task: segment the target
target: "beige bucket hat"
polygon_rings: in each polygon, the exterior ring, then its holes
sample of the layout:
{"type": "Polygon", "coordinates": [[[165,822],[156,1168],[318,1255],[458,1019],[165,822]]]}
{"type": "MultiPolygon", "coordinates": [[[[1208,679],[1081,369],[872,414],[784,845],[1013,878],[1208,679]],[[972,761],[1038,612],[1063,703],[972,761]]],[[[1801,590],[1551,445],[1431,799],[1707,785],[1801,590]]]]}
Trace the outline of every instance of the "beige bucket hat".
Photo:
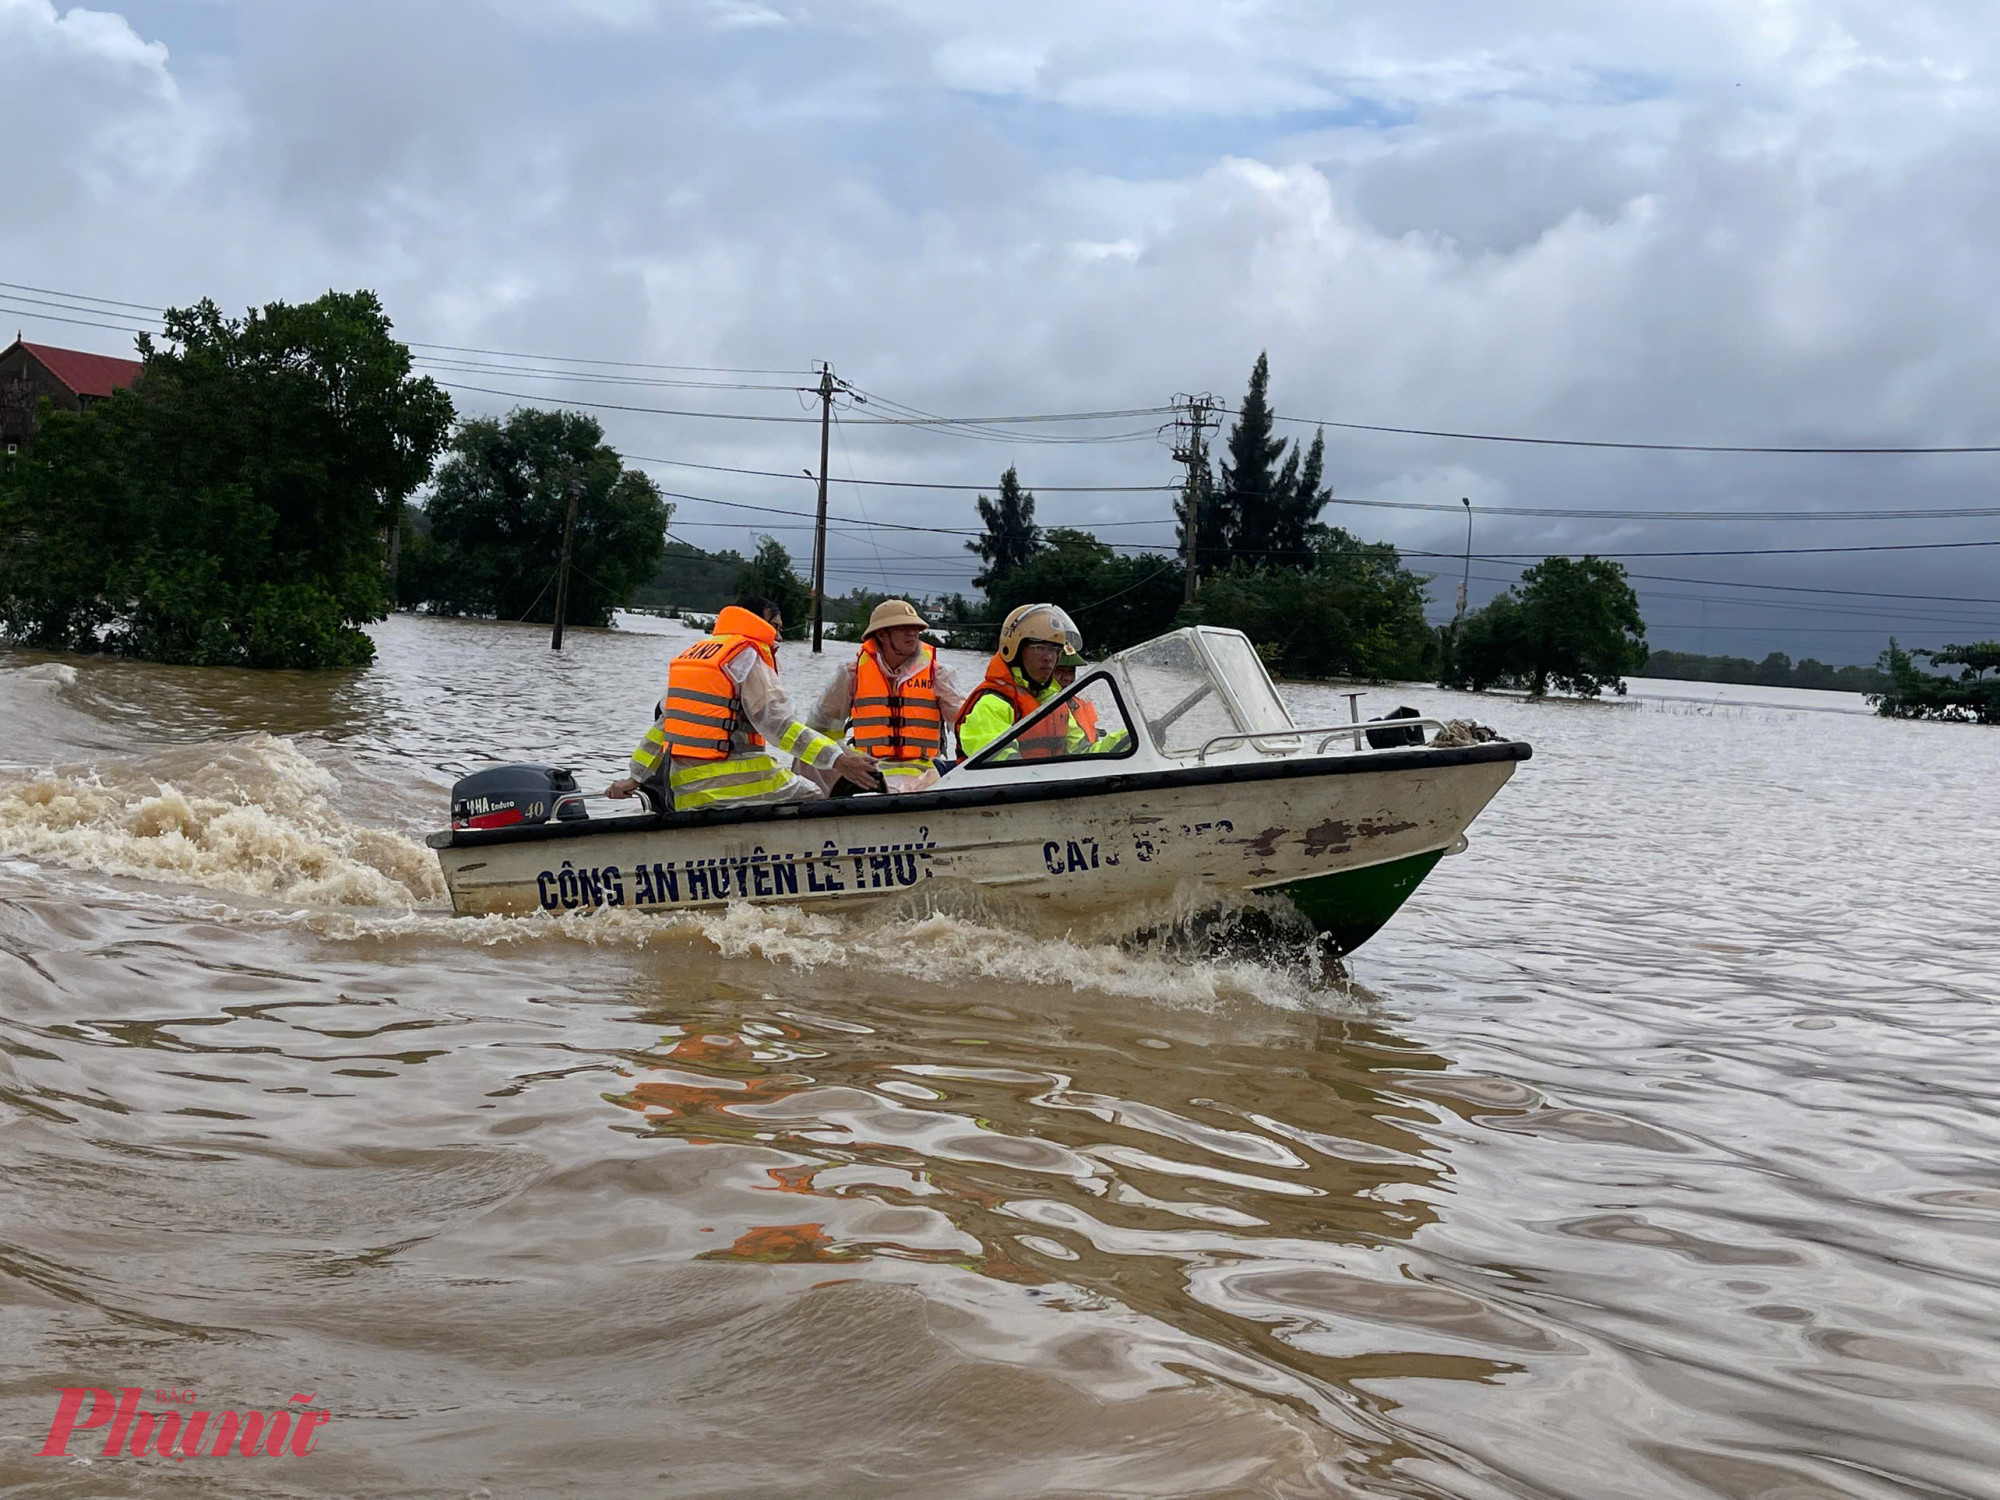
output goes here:
{"type": "Polygon", "coordinates": [[[910,603],[899,598],[880,602],[871,613],[864,635],[872,635],[880,630],[902,626],[913,626],[923,630],[929,628],[910,603]]]}

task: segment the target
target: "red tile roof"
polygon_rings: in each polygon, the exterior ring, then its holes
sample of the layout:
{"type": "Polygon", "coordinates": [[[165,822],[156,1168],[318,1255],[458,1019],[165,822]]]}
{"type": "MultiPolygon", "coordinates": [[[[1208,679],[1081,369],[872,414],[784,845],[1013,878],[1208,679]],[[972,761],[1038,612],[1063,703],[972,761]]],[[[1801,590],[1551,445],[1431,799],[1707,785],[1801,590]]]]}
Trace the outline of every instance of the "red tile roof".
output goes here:
{"type": "Polygon", "coordinates": [[[109,397],[115,389],[131,385],[144,368],[138,361],[70,350],[20,341],[20,346],[40,362],[59,380],[79,396],[109,397]]]}

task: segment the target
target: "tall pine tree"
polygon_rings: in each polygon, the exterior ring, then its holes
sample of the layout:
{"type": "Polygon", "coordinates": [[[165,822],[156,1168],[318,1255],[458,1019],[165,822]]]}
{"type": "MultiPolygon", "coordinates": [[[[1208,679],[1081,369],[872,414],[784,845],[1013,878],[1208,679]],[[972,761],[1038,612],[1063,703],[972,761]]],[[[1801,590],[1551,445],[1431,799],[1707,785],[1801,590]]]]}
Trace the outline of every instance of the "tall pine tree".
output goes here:
{"type": "Polygon", "coordinates": [[[1317,525],[1317,517],[1332,496],[1323,486],[1324,456],[1324,430],[1318,429],[1302,463],[1294,469],[1297,459],[1296,445],[1286,463],[1272,529],[1268,541],[1269,551],[1261,566],[1308,568],[1314,561],[1314,533],[1324,531],[1317,525]]]}
{"type": "Polygon", "coordinates": [[[1322,430],[1305,453],[1274,433],[1275,420],[1268,399],[1269,371],[1267,354],[1259,353],[1236,423],[1230,428],[1220,482],[1204,506],[1200,524],[1198,572],[1207,575],[1237,563],[1256,568],[1312,566],[1316,516],[1331,497],[1323,487],[1324,439],[1322,430]]]}
{"type": "MultiPolygon", "coordinates": [[[[1285,457],[1286,441],[1273,435],[1274,422],[1268,400],[1269,371],[1267,354],[1261,351],[1252,369],[1249,386],[1227,440],[1227,457],[1221,466],[1220,484],[1209,508],[1215,512],[1223,554],[1214,565],[1219,567],[1239,559],[1255,567],[1268,561],[1276,515],[1284,510],[1279,463],[1285,457]]],[[[1295,485],[1297,476],[1295,456],[1284,484],[1295,485]]]]}
{"type": "Polygon", "coordinates": [[[973,580],[976,587],[990,596],[1010,573],[1029,562],[1042,548],[1042,534],[1034,519],[1035,496],[1021,488],[1015,467],[1010,466],[1002,476],[997,501],[980,494],[975,504],[986,527],[986,534],[964,544],[986,564],[973,580]]]}

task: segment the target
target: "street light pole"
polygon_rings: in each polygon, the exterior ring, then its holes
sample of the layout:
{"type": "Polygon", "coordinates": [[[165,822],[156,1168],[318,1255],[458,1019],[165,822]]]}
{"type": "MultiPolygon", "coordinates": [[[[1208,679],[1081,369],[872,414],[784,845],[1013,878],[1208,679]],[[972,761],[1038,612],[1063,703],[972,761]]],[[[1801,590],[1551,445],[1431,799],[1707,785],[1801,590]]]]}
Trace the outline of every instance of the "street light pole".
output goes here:
{"type": "Polygon", "coordinates": [[[578,514],[580,491],[580,475],[573,468],[567,479],[567,505],[562,535],[551,645],[551,650],[562,651],[571,571],[573,534],[578,514]]]}
{"type": "Polygon", "coordinates": [[[1455,621],[1462,619],[1467,609],[1469,586],[1469,573],[1473,526],[1473,513],[1469,497],[1461,497],[1467,516],[1467,536],[1465,552],[1464,573],[1458,594],[1455,621]]]}

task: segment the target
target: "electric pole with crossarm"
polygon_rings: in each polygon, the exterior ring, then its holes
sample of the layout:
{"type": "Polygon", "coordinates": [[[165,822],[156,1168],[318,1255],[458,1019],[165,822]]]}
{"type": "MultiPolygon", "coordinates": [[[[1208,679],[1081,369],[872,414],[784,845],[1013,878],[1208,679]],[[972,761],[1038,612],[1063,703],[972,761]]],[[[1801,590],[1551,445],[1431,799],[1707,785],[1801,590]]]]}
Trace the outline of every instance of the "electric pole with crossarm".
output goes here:
{"type": "Polygon", "coordinates": [[[836,381],[831,365],[821,361],[821,376],[818,388],[822,409],[821,433],[812,586],[812,652],[819,655],[822,650],[823,610],[826,544],[829,444],[832,404],[836,381]]]}
{"type": "Polygon", "coordinates": [[[1205,428],[1214,424],[1209,419],[1220,403],[1209,392],[1196,395],[1176,394],[1173,404],[1179,410],[1175,422],[1175,444],[1172,450],[1174,460],[1186,466],[1182,508],[1184,535],[1184,603],[1192,601],[1195,595],[1199,557],[1198,538],[1201,505],[1209,483],[1209,467],[1203,437],[1205,428]]]}

